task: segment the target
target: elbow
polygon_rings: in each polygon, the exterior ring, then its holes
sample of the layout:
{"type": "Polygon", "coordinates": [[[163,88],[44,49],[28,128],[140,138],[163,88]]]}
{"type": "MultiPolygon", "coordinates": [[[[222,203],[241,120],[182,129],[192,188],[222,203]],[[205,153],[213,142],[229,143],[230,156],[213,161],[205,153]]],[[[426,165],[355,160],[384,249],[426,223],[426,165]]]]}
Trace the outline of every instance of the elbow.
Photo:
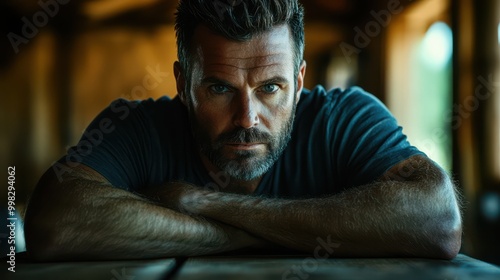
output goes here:
{"type": "Polygon", "coordinates": [[[43,262],[60,260],[65,246],[62,241],[62,235],[65,229],[62,229],[57,221],[60,220],[60,216],[54,215],[52,211],[48,211],[42,207],[37,207],[40,205],[35,205],[31,202],[28,206],[25,217],[24,231],[27,253],[30,259],[34,261],[43,262]]]}
{"type": "Polygon", "coordinates": [[[419,231],[412,231],[410,239],[414,240],[409,250],[409,256],[421,258],[425,258],[451,260],[457,256],[461,248],[461,241],[462,233],[461,226],[455,227],[446,227],[442,224],[438,225],[432,225],[428,222],[423,225],[419,231]]]}
{"type": "Polygon", "coordinates": [[[79,256],[74,248],[74,240],[68,238],[62,233],[69,230],[54,226],[53,223],[42,221],[35,221],[37,222],[25,223],[25,237],[27,254],[31,261],[40,262],[65,261],[72,260],[79,260],[79,256]]]}
{"type": "Polygon", "coordinates": [[[52,242],[53,238],[52,233],[46,230],[44,226],[37,222],[26,222],[25,227],[25,236],[27,252],[28,255],[31,260],[39,262],[44,262],[57,260],[57,256],[56,247],[52,242]]]}
{"type": "Polygon", "coordinates": [[[462,234],[462,225],[461,218],[459,214],[452,214],[454,215],[449,215],[447,219],[439,219],[433,228],[435,229],[428,232],[432,233],[428,237],[431,243],[430,250],[433,258],[443,259],[450,260],[456,257],[459,252],[461,248],[462,234]]]}
{"type": "Polygon", "coordinates": [[[28,256],[32,261],[37,262],[45,262],[56,261],[61,259],[56,252],[55,252],[53,247],[47,246],[44,244],[36,243],[32,243],[28,245],[27,246],[27,252],[28,256]]]}
{"type": "Polygon", "coordinates": [[[28,207],[24,229],[27,252],[30,259],[34,261],[41,262],[54,261],[59,259],[58,247],[55,241],[57,240],[58,234],[55,226],[51,225],[48,219],[35,214],[35,218],[31,216],[28,207]]]}
{"type": "Polygon", "coordinates": [[[438,240],[434,240],[432,248],[432,252],[433,258],[441,259],[450,260],[456,257],[460,251],[461,245],[461,239],[462,233],[461,229],[459,230],[454,230],[441,235],[442,236],[438,240]]]}
{"type": "Polygon", "coordinates": [[[448,175],[443,172],[441,172],[439,183],[440,188],[436,188],[437,191],[436,200],[440,206],[433,208],[437,209],[435,219],[430,219],[431,230],[427,231],[431,234],[427,236],[431,239],[434,256],[437,258],[449,260],[455,258],[459,252],[461,247],[462,233],[462,217],[460,208],[461,204],[460,197],[455,188],[448,175]]]}
{"type": "Polygon", "coordinates": [[[67,207],[62,207],[60,201],[64,201],[65,197],[61,194],[57,188],[58,184],[51,175],[52,173],[46,172],[40,180],[29,200],[25,215],[24,230],[27,254],[30,259],[34,261],[42,262],[62,260],[65,256],[65,251],[71,247],[68,241],[65,242],[65,232],[68,232],[68,227],[64,220],[64,216],[67,211],[67,207]]]}

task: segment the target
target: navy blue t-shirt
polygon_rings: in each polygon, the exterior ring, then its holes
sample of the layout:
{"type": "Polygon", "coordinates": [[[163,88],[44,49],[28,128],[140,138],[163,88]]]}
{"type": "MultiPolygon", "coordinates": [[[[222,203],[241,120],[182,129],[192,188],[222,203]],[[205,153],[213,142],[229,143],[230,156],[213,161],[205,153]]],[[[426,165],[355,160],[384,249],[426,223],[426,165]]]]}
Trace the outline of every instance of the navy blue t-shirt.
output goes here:
{"type": "MultiPolygon", "coordinates": [[[[283,154],[264,176],[254,194],[275,197],[292,198],[324,196],[338,193],[348,188],[370,183],[378,178],[394,165],[410,156],[423,153],[409,144],[401,128],[385,106],[373,96],[356,87],[344,91],[337,89],[328,92],[318,85],[313,91],[303,90],[297,107],[295,121],[291,139],[283,154]]],[[[219,174],[209,174],[203,166],[190,129],[187,110],[177,97],[173,99],[163,97],[157,100],[129,101],[121,99],[114,102],[95,118],[87,129],[77,146],[73,147],[69,152],[78,154],[77,159],[101,174],[115,187],[131,191],[156,186],[172,181],[185,181],[202,187],[223,188],[229,179],[219,174]]],[[[70,157],[63,157],[62,163],[70,157]]]]}

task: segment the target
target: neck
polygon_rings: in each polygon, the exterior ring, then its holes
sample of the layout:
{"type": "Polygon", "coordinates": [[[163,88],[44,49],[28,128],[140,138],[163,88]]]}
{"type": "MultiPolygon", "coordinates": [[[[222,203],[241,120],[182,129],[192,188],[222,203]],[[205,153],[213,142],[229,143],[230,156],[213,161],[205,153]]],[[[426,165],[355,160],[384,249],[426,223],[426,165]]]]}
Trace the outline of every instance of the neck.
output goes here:
{"type": "Polygon", "coordinates": [[[212,164],[208,158],[202,154],[200,154],[201,159],[204,166],[212,179],[217,185],[219,189],[218,190],[222,192],[244,194],[250,194],[254,192],[262,179],[262,176],[249,181],[240,180],[229,176],[223,171],[218,168],[212,164]]]}

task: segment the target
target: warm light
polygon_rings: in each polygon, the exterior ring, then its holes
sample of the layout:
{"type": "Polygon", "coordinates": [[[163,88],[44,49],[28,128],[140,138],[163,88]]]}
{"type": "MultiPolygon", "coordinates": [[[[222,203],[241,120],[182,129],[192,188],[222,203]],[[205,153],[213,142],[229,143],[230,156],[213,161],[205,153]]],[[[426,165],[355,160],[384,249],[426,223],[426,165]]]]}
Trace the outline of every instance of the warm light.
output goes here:
{"type": "Polygon", "coordinates": [[[449,26],[443,22],[436,22],[429,28],[423,40],[423,59],[426,64],[433,68],[438,70],[444,68],[451,58],[453,51],[453,38],[452,32],[449,26]]]}

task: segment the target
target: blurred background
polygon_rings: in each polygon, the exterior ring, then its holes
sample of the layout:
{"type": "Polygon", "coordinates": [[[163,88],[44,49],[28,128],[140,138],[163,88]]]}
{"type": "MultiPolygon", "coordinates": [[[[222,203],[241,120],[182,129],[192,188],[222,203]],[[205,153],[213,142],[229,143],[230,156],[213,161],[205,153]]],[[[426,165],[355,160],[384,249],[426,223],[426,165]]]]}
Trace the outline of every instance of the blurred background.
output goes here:
{"type": "MultiPolygon", "coordinates": [[[[304,0],[306,27],[306,45],[305,58],[308,64],[306,85],[309,89],[320,83],[327,88],[358,85],[380,98],[395,115],[412,143],[426,153],[452,174],[464,198],[464,215],[465,225],[462,253],[500,265],[500,78],[498,70],[500,43],[500,1],[492,0],[377,0],[304,0]]],[[[30,194],[38,179],[49,166],[63,155],[69,146],[76,144],[84,129],[99,112],[116,98],[141,99],[176,95],[172,66],[177,57],[173,25],[176,0],[39,0],[3,0],[0,5],[2,39],[0,45],[0,126],[0,163],[6,183],[8,166],[16,166],[16,208],[21,218],[30,194]]],[[[7,229],[2,225],[0,232],[2,256],[6,245],[7,229]]],[[[7,186],[4,182],[4,190],[0,191],[2,210],[7,206],[7,186]]],[[[24,250],[23,240],[19,238],[17,250],[24,250]]],[[[225,5],[234,1],[216,0],[225,5]]]]}

